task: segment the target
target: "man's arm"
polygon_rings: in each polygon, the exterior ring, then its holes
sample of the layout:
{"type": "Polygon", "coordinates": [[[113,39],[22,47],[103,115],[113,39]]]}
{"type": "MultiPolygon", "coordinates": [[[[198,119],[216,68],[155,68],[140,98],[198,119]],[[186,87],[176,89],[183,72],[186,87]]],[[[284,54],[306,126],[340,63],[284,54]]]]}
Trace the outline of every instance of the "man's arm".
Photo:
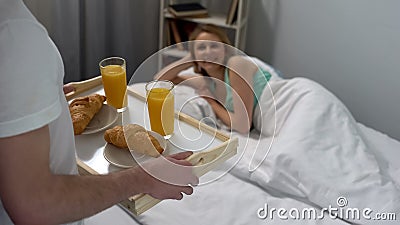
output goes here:
{"type": "MultiPolygon", "coordinates": [[[[190,186],[176,186],[161,182],[146,173],[142,168],[138,167],[107,175],[90,176],[58,175],[52,174],[49,168],[49,134],[48,126],[16,136],[5,138],[0,138],[0,194],[3,205],[15,224],[58,224],[77,220],[94,214],[133,195],[140,193],[147,193],[159,199],[171,198],[182,199],[182,193],[191,194],[193,190],[190,186]]],[[[198,180],[192,173],[190,166],[185,169],[181,169],[179,176],[184,177],[183,182],[197,184],[198,180]]],[[[181,160],[191,154],[187,153],[169,159],[174,163],[189,166],[188,162],[181,160]]],[[[149,167],[157,168],[163,165],[161,160],[154,160],[147,163],[149,167]]]]}

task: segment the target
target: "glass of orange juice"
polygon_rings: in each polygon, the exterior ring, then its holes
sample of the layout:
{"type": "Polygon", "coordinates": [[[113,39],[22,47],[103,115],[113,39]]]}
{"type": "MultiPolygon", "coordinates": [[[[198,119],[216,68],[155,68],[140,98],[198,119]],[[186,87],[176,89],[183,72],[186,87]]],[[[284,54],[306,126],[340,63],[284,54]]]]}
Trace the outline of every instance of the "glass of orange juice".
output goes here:
{"type": "Polygon", "coordinates": [[[151,130],[160,134],[166,139],[169,139],[172,135],[174,131],[174,91],[173,93],[174,84],[169,81],[165,81],[155,80],[157,81],[152,81],[146,84],[145,88],[147,97],[147,104],[149,115],[150,120],[151,130]]]}
{"type": "Polygon", "coordinates": [[[125,111],[127,105],[126,88],[127,90],[126,75],[126,63],[124,59],[119,57],[111,57],[102,60],[99,64],[102,77],[102,81],[107,101],[107,104],[112,106],[117,109],[118,112],[122,112],[125,111]]]}

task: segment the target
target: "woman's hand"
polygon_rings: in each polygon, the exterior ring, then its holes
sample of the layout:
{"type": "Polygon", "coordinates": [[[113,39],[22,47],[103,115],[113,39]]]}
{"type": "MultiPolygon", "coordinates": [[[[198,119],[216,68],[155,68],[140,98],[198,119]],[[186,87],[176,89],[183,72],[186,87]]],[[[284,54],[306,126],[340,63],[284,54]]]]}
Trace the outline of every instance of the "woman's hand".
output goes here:
{"type": "Polygon", "coordinates": [[[202,90],[204,90],[209,89],[210,85],[210,83],[206,77],[199,75],[190,75],[184,76],[182,75],[183,80],[180,84],[189,86],[193,88],[198,92],[202,90]]]}
{"type": "Polygon", "coordinates": [[[214,100],[215,100],[215,98],[213,94],[211,92],[208,87],[204,87],[202,88],[196,89],[196,93],[201,97],[205,98],[208,102],[209,99],[214,100]]]}

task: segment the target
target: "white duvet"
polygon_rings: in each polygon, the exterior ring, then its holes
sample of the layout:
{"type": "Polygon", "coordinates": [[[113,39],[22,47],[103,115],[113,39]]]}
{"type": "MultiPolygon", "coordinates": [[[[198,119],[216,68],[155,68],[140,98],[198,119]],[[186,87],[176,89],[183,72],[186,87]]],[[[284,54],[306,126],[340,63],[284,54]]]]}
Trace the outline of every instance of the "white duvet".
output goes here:
{"type": "MultiPolygon", "coordinates": [[[[235,165],[230,172],[216,182],[196,187],[194,195],[185,197],[183,201],[164,201],[139,217],[142,224],[279,224],[343,224],[348,222],[360,224],[385,224],[391,221],[373,220],[378,213],[389,213],[397,215],[397,221],[391,222],[399,224],[400,208],[399,144],[394,141],[386,146],[384,141],[375,141],[376,134],[368,134],[363,126],[358,124],[343,104],[334,96],[320,85],[301,77],[288,80],[271,80],[270,85],[273,95],[265,91],[260,101],[260,110],[256,112],[254,118],[258,132],[253,131],[249,137],[239,134],[239,154],[221,166],[220,170],[235,165]],[[314,208],[320,218],[314,219],[306,219],[296,218],[296,212],[293,208],[301,212],[302,209],[314,208]],[[274,218],[269,218],[262,209],[266,207],[287,210],[281,219],[275,210],[274,218]],[[328,208],[339,209],[328,214],[328,208]],[[398,158],[390,158],[389,153],[398,158]],[[339,218],[330,218],[337,214],[339,218]],[[385,148],[392,148],[386,153],[385,148]],[[347,215],[339,212],[347,212],[347,215]]],[[[186,104],[186,112],[197,118],[204,116],[213,116],[208,107],[198,103],[186,104]],[[200,110],[195,106],[204,107],[200,110]]],[[[177,98],[193,94],[188,88],[182,88],[177,98]]]]}
{"type": "MultiPolygon", "coordinates": [[[[344,105],[334,96],[321,86],[309,80],[302,78],[295,79],[270,82],[271,88],[275,98],[270,97],[267,91],[260,101],[261,110],[255,118],[262,133],[269,137],[264,139],[264,144],[260,144],[253,159],[253,151],[249,150],[238,165],[233,169],[232,173],[249,182],[255,183],[266,191],[276,190],[300,201],[322,208],[336,207],[345,210],[349,208],[366,209],[372,209],[370,214],[391,212],[400,215],[400,191],[399,184],[385,167],[389,164],[379,155],[380,150],[368,141],[361,131],[358,125],[344,105]],[[272,146],[265,160],[263,159],[267,151],[268,142],[272,140],[273,129],[276,120],[276,131],[272,146]],[[253,172],[247,172],[250,163],[250,169],[257,167],[262,160],[261,165],[253,172]],[[272,106],[275,99],[276,111],[272,106]]],[[[375,220],[369,220],[367,215],[352,219],[344,214],[343,219],[356,223],[367,224],[367,223],[376,224],[375,220]]]]}

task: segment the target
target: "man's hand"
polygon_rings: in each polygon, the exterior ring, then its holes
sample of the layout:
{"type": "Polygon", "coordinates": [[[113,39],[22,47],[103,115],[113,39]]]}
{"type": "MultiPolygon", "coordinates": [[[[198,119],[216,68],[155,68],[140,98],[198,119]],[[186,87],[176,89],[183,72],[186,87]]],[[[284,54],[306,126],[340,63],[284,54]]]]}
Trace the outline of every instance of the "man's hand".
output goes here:
{"type": "Polygon", "coordinates": [[[143,174],[140,180],[146,185],[142,185],[146,189],[142,192],[150,195],[155,198],[162,200],[163,199],[175,199],[179,200],[183,198],[183,193],[189,195],[193,193],[193,188],[189,185],[197,185],[199,181],[197,177],[193,174],[192,166],[188,161],[183,160],[192,154],[192,152],[184,152],[165,157],[160,157],[156,159],[148,161],[136,168],[138,172],[143,174]]]}
{"type": "Polygon", "coordinates": [[[65,94],[75,91],[75,89],[72,85],[68,84],[65,84],[63,87],[64,94],[65,94]]]}

